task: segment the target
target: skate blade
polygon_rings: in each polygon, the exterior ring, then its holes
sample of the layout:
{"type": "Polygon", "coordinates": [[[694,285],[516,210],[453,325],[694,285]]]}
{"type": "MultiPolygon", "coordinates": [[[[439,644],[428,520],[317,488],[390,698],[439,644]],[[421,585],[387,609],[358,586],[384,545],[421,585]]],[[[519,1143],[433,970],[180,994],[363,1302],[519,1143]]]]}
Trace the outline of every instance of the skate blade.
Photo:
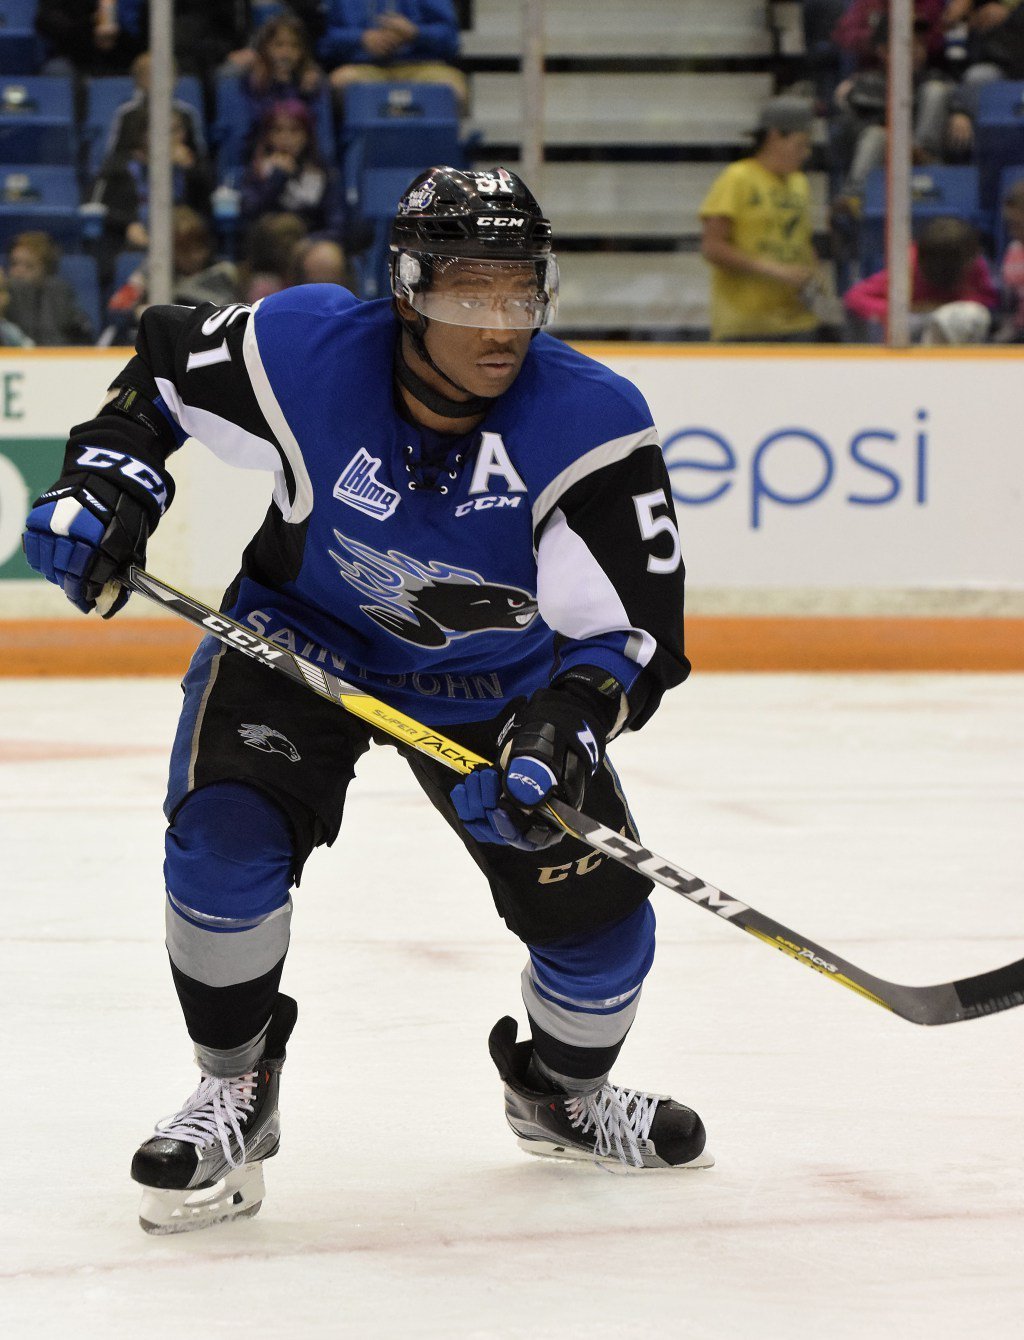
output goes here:
{"type": "Polygon", "coordinates": [[[183,1191],[148,1188],[144,1190],[139,1219],[141,1228],[150,1235],[164,1235],[193,1231],[236,1219],[251,1218],[258,1213],[265,1195],[265,1186],[261,1162],[235,1169],[212,1186],[183,1191]]]}
{"type": "Polygon", "coordinates": [[[621,1175],[649,1174],[695,1170],[714,1166],[714,1157],[706,1150],[689,1162],[676,1165],[664,1164],[652,1167],[638,1167],[622,1163],[615,1155],[604,1157],[553,1142],[518,1137],[517,1142],[522,1150],[531,1155],[558,1160],[596,1165],[614,1174],[621,1175]]]}

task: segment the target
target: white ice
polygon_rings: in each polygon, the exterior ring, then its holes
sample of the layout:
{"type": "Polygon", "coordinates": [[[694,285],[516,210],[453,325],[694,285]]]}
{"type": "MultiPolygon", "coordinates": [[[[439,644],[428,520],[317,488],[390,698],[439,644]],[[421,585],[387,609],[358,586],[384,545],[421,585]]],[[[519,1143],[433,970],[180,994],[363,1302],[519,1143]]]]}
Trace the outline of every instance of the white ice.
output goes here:
{"type": "MultiPolygon", "coordinates": [[[[171,1239],[148,1239],[136,1225],[138,1193],[126,1174],[134,1146],[190,1093],[196,1078],[162,950],[162,786],[180,692],[171,680],[107,681],[0,681],[0,820],[4,869],[0,1243],[0,1333],[14,1340],[227,1337],[595,1338],[600,1337],[1011,1337],[1024,1326],[1024,1120],[1021,1078],[1024,1009],[939,1029],[918,1028],[843,990],[666,890],[655,893],[661,947],[616,1078],[681,1098],[701,1111],[719,1164],[710,1172],[630,1178],[526,1157],[507,1131],[485,1037],[501,1013],[523,1014],[517,983],[524,952],[498,921],[476,870],[389,751],[375,751],[356,778],[342,840],[312,859],[298,894],[285,984],[301,1005],[283,1083],[284,1146],[267,1168],[268,1197],[257,1219],[171,1239]]],[[[1022,956],[1024,678],[1008,676],[694,676],[644,732],[614,750],[646,842],[716,884],[882,977],[915,983],[952,980],[1022,956]]]]}

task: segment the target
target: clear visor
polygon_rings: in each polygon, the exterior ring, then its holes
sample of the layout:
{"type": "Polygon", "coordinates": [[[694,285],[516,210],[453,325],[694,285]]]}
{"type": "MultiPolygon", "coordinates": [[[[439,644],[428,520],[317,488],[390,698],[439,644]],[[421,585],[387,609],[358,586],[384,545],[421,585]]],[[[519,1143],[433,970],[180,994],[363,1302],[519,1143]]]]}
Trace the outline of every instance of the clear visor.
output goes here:
{"type": "Polygon", "coordinates": [[[558,268],[554,256],[531,260],[494,260],[462,258],[423,253],[401,252],[397,259],[394,284],[395,295],[406,299],[415,310],[430,320],[467,327],[490,329],[538,329],[552,320],[557,306],[558,268]]]}

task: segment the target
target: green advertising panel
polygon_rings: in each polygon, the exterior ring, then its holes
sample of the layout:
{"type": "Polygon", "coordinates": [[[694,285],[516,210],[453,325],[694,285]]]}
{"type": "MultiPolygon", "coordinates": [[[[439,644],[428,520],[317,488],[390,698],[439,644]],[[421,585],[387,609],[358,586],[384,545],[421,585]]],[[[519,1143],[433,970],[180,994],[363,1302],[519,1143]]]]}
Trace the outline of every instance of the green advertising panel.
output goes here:
{"type": "Polygon", "coordinates": [[[0,580],[33,578],[37,576],[25,562],[21,545],[21,537],[26,514],[35,498],[59,477],[65,444],[65,438],[0,438],[0,580]]]}

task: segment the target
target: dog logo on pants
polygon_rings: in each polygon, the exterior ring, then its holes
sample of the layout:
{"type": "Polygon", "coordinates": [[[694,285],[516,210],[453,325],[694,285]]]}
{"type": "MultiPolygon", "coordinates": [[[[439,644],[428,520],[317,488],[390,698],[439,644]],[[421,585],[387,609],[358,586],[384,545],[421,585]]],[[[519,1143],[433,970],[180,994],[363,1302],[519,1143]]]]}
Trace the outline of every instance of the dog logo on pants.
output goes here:
{"type": "Polygon", "coordinates": [[[291,762],[297,762],[301,757],[296,747],[281,733],[265,725],[249,723],[243,723],[237,732],[245,744],[264,752],[281,754],[291,762]]]}

